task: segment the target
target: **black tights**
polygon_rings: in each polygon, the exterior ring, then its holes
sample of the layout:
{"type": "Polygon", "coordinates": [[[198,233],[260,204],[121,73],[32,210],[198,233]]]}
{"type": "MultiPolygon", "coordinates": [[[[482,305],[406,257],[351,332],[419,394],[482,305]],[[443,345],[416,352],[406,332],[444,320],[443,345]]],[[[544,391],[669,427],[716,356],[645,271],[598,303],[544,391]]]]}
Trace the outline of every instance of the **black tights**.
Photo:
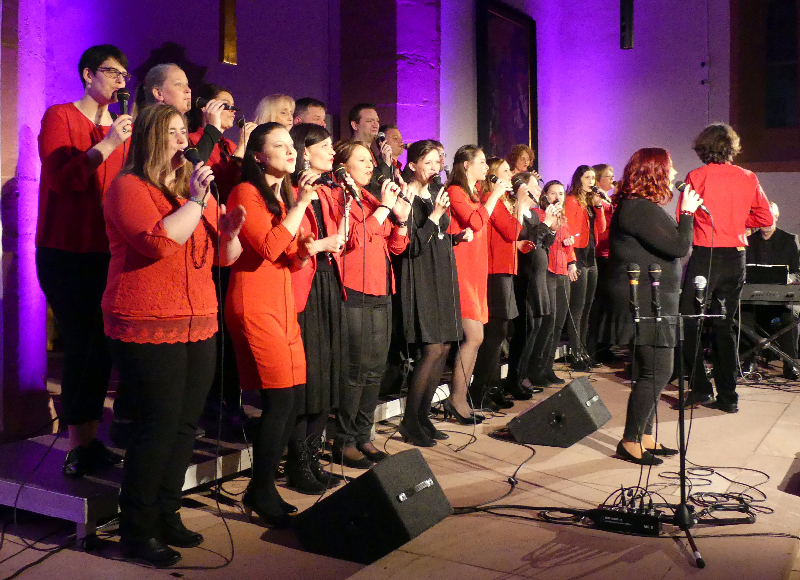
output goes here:
{"type": "Polygon", "coordinates": [[[450,344],[423,344],[421,348],[422,358],[414,367],[407,395],[403,424],[411,430],[423,426],[429,429],[434,428],[429,417],[432,401],[440,382],[450,348],[450,344]]]}
{"type": "Polygon", "coordinates": [[[469,389],[473,404],[480,407],[483,403],[482,399],[488,386],[500,379],[500,362],[502,342],[507,338],[509,320],[504,318],[490,317],[488,323],[484,325],[484,339],[478,351],[474,372],[473,381],[469,389]]]}
{"type": "Polygon", "coordinates": [[[290,388],[273,388],[260,390],[262,413],[257,425],[257,429],[253,443],[253,459],[252,476],[250,486],[252,491],[261,503],[276,505],[281,500],[275,485],[275,474],[284,451],[295,426],[295,420],[300,402],[304,400],[305,385],[297,385],[290,388]]]}
{"type": "Polygon", "coordinates": [[[292,441],[307,442],[311,440],[322,438],[324,432],[327,424],[327,420],[330,413],[330,409],[326,409],[318,413],[298,415],[290,439],[292,441]]]}
{"type": "Polygon", "coordinates": [[[668,347],[657,347],[642,345],[635,345],[634,376],[632,387],[628,402],[625,426],[623,437],[628,441],[635,442],[641,442],[642,435],[652,435],[656,406],[661,394],[672,374],[674,357],[674,348],[668,347]]]}

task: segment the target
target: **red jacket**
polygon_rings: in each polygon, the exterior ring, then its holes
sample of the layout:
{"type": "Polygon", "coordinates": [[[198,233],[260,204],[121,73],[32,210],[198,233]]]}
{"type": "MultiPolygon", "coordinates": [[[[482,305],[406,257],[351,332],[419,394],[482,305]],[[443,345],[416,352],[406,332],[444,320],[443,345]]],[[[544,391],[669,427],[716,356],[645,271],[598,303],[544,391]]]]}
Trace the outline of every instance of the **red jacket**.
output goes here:
{"type": "MultiPolygon", "coordinates": [[[[205,164],[212,168],[222,203],[226,203],[228,196],[235,185],[239,184],[241,170],[240,161],[231,156],[236,149],[236,144],[232,141],[223,137],[213,148],[208,160],[205,164]],[[227,151],[225,155],[222,150],[223,144],[227,151]]],[[[188,136],[189,141],[194,148],[204,134],[204,129],[200,128],[188,136]]]]}
{"type": "Polygon", "coordinates": [[[595,255],[598,257],[603,257],[607,258],[609,255],[609,230],[611,221],[613,214],[613,207],[610,203],[603,201],[602,204],[602,210],[597,210],[598,213],[604,213],[604,218],[609,227],[602,231],[603,232],[596,233],[596,240],[595,255]]]}
{"type": "Polygon", "coordinates": [[[409,242],[408,236],[399,234],[399,228],[393,226],[391,219],[387,217],[382,224],[372,215],[381,202],[364,189],[361,190],[363,211],[354,201],[351,205],[349,221],[350,234],[345,246],[343,270],[344,269],[344,287],[363,293],[376,296],[385,296],[387,292],[387,276],[391,275],[391,284],[392,294],[395,290],[395,282],[389,259],[389,253],[399,255],[405,250],[409,242]],[[390,269],[387,275],[387,264],[390,269]]]}
{"type": "MultiPolygon", "coordinates": [[[[139,343],[162,343],[193,342],[210,338],[217,330],[217,296],[211,273],[216,243],[217,204],[211,196],[201,219],[187,243],[180,244],[168,237],[162,219],[177,210],[159,189],[130,174],[116,178],[108,190],[103,206],[111,253],[108,280],[102,301],[105,334],[113,339],[139,343]]],[[[177,199],[177,203],[182,206],[187,200],[177,199]]]]}
{"type": "Polygon", "coordinates": [[[40,184],[36,246],[81,253],[97,252],[109,254],[109,247],[102,207],[104,193],[121,169],[128,143],[121,145],[96,169],[90,171],[87,151],[104,139],[110,127],[95,125],[72,103],[51,106],[44,114],[38,141],[40,158],[42,163],[40,184]]]}
{"type": "MultiPolygon", "coordinates": [[[[713,217],[713,236],[711,219],[707,213],[700,209],[695,213],[693,246],[708,247],[720,247],[747,247],[746,228],[769,227],[773,222],[773,217],[769,206],[769,202],[754,173],[732,164],[709,164],[691,171],[685,180],[699,195],[713,217]]],[[[676,214],[679,218],[682,197],[682,192],[677,203],[676,214]]]]}
{"type": "MultiPolygon", "coordinates": [[[[488,274],[518,274],[518,255],[516,244],[522,229],[520,222],[514,218],[501,199],[497,203],[489,221],[488,236],[488,246],[489,250],[488,261],[488,274]]],[[[484,203],[490,194],[485,194],[482,199],[484,203]]]]}
{"type": "MultiPolygon", "coordinates": [[[[339,224],[343,215],[343,200],[326,186],[322,186],[316,191],[320,199],[324,223],[328,236],[335,235],[338,231],[339,224]]],[[[292,283],[297,312],[302,312],[305,308],[316,271],[318,255],[312,255],[301,270],[292,272],[292,283]]],[[[300,226],[306,234],[313,233],[316,239],[320,239],[321,235],[319,231],[312,207],[309,205],[305,212],[300,226]]],[[[331,253],[334,262],[337,275],[342,286],[342,252],[331,253]]],[[[346,295],[342,287],[342,294],[345,299],[346,295]]],[[[294,192],[297,197],[296,186],[294,192]]]]}
{"type": "MultiPolygon", "coordinates": [[[[586,209],[581,206],[572,194],[565,197],[564,210],[567,217],[567,223],[570,235],[575,237],[574,247],[579,248],[583,248],[587,247],[589,240],[589,217],[586,209]]],[[[595,240],[595,245],[608,227],[605,212],[599,211],[595,208],[594,232],[595,240]]]]}
{"type": "Polygon", "coordinates": [[[574,250],[574,246],[563,246],[563,240],[569,237],[571,234],[567,224],[561,226],[556,232],[555,238],[549,252],[548,270],[554,274],[563,275],[568,275],[568,264],[576,262],[576,258],[574,250]]]}

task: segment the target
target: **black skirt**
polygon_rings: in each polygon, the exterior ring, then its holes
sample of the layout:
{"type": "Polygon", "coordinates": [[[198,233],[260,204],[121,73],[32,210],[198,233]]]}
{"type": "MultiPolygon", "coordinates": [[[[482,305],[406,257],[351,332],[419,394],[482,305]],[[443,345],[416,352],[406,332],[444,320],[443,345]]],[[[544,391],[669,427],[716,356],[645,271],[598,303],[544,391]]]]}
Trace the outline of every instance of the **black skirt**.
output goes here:
{"type": "Polygon", "coordinates": [[[340,393],[348,383],[348,340],[347,323],[340,285],[334,270],[330,269],[316,272],[312,282],[310,293],[304,310],[297,315],[306,357],[307,375],[304,404],[300,408],[299,414],[315,414],[338,406],[340,393]]]}
{"type": "Polygon", "coordinates": [[[511,320],[517,317],[519,313],[517,307],[515,298],[513,276],[510,274],[489,274],[488,279],[487,297],[489,317],[511,320]]]}
{"type": "Polygon", "coordinates": [[[533,316],[537,317],[551,314],[551,303],[547,287],[546,278],[548,266],[548,254],[544,249],[537,248],[526,254],[520,254],[519,277],[525,280],[525,301],[530,306],[533,316]]]}

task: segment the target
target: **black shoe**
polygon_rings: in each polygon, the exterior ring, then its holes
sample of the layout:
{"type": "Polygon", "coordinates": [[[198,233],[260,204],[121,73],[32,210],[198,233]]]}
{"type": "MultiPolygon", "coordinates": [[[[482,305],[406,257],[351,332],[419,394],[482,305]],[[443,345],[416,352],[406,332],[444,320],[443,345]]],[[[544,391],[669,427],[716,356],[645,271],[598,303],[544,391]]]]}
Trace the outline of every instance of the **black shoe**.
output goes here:
{"type": "Polygon", "coordinates": [[[67,477],[74,479],[82,478],[91,471],[93,466],[91,452],[88,447],[79,445],[68,452],[62,467],[62,474],[67,477]]]}
{"type": "Polygon", "coordinates": [[[684,402],[685,408],[694,408],[701,405],[708,406],[716,401],[712,393],[699,393],[695,391],[690,391],[684,402]]]}
{"type": "Polygon", "coordinates": [[[578,372],[591,372],[591,367],[585,360],[581,359],[570,363],[569,365],[572,370],[578,372]]]}
{"type": "Polygon", "coordinates": [[[542,374],[536,374],[527,378],[531,384],[534,389],[542,389],[538,392],[542,392],[544,387],[549,387],[553,382],[547,378],[542,374]]]}
{"type": "Polygon", "coordinates": [[[525,387],[517,381],[511,380],[506,380],[504,384],[504,388],[506,392],[513,397],[513,399],[521,401],[530,400],[534,394],[532,390],[525,387]]]}
{"type": "Polygon", "coordinates": [[[151,538],[144,540],[135,540],[127,539],[123,537],[120,541],[121,554],[123,558],[147,564],[155,567],[162,568],[172,566],[181,561],[181,555],[178,551],[174,550],[161,540],[157,538],[151,538]]]}
{"type": "Polygon", "coordinates": [[[674,456],[679,454],[679,450],[670,448],[669,448],[660,444],[659,443],[660,447],[653,448],[646,450],[655,456],[669,457],[674,456]]]}
{"type": "Polygon", "coordinates": [[[450,401],[449,399],[446,399],[442,402],[445,418],[452,417],[460,424],[465,425],[474,425],[482,423],[485,419],[485,416],[473,412],[467,417],[461,416],[450,401]]]}
{"type": "Polygon", "coordinates": [[[370,469],[374,464],[370,459],[359,450],[354,447],[347,447],[341,450],[339,447],[333,446],[331,454],[334,463],[357,469],[370,469]]]}
{"type": "Polygon", "coordinates": [[[449,435],[437,429],[430,419],[428,415],[419,418],[419,422],[422,428],[424,433],[434,440],[439,441],[445,440],[449,439],[449,435]]]}
{"type": "Polygon", "coordinates": [[[328,489],[334,488],[341,484],[342,478],[325,470],[320,461],[321,449],[323,445],[321,437],[317,437],[308,442],[309,458],[309,468],[316,479],[328,489]]]}
{"type": "Polygon", "coordinates": [[[90,456],[90,460],[93,468],[99,469],[121,465],[124,461],[124,457],[110,449],[102,442],[95,437],[87,446],[90,456]]]}
{"type": "Polygon", "coordinates": [[[375,463],[379,462],[389,457],[388,453],[379,450],[370,442],[363,444],[357,444],[356,448],[360,451],[371,461],[375,463]],[[371,446],[374,449],[370,449],[371,446]]]}
{"type": "Polygon", "coordinates": [[[161,537],[162,541],[170,546],[182,548],[192,548],[201,545],[204,539],[200,533],[192,531],[185,527],[178,514],[173,514],[162,519],[161,528],[161,537]]]}
{"type": "Polygon", "coordinates": [[[551,369],[543,374],[544,379],[545,378],[553,384],[561,385],[566,384],[565,380],[557,376],[554,371],[551,369]]]}
{"type": "Polygon", "coordinates": [[[717,400],[713,400],[709,403],[704,405],[705,407],[713,409],[722,411],[729,414],[738,413],[738,403],[728,403],[717,400]]]}
{"type": "Polygon", "coordinates": [[[312,472],[309,466],[309,451],[304,441],[289,441],[287,457],[285,464],[285,471],[287,478],[287,485],[291,488],[304,494],[313,495],[320,495],[326,491],[327,486],[320,482],[312,472]]]}
{"type": "Polygon", "coordinates": [[[251,523],[254,513],[269,526],[277,528],[286,527],[290,524],[292,519],[287,510],[280,502],[274,502],[274,505],[268,505],[268,503],[257,498],[255,493],[252,488],[248,488],[243,496],[242,501],[245,514],[251,523]]]}
{"type": "Polygon", "coordinates": [[[492,386],[489,390],[487,394],[490,401],[498,407],[498,409],[509,409],[514,407],[514,403],[505,397],[501,389],[496,386],[492,386]]]}
{"type": "Polygon", "coordinates": [[[419,447],[434,447],[437,443],[423,431],[421,427],[411,428],[409,429],[405,424],[401,423],[398,427],[398,432],[401,436],[403,441],[419,447]]]}
{"type": "Polygon", "coordinates": [[[789,366],[784,366],[782,376],[789,380],[800,380],[800,373],[795,367],[789,366]]]}
{"type": "Polygon", "coordinates": [[[590,357],[586,357],[588,358],[584,359],[587,364],[592,368],[598,368],[603,366],[603,363],[594,358],[590,357]]]}
{"type": "Polygon", "coordinates": [[[616,449],[616,457],[635,464],[653,466],[662,464],[663,460],[654,456],[649,450],[644,450],[641,458],[637,458],[626,450],[621,441],[620,441],[616,449]]]}

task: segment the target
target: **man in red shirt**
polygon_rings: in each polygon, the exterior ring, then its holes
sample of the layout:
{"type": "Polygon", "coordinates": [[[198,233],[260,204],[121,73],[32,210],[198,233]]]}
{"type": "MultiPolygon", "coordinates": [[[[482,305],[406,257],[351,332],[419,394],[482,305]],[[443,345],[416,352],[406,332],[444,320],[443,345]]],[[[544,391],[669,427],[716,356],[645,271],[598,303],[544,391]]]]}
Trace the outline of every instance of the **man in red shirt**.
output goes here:
{"type": "Polygon", "coordinates": [[[769,227],[774,222],[767,198],[754,173],[733,164],[732,160],[741,150],[739,137],[729,125],[713,124],[705,128],[695,140],[693,148],[705,165],[690,172],[685,180],[702,198],[707,211],[699,210],[695,213],[693,251],[686,270],[679,311],[685,315],[696,313],[694,282],[696,276],[704,276],[708,279],[706,292],[709,314],[726,314],[725,318],[713,320],[711,324],[713,375],[717,396],[715,401],[712,385],[705,373],[702,352],[698,343],[699,334],[696,319],[687,319],[685,327],[684,355],[689,371],[689,383],[691,390],[685,404],[692,406],[701,404],[730,413],[738,412],[738,395],[736,391],[736,344],[733,323],[744,280],[746,236],[747,228],[769,227]]]}

